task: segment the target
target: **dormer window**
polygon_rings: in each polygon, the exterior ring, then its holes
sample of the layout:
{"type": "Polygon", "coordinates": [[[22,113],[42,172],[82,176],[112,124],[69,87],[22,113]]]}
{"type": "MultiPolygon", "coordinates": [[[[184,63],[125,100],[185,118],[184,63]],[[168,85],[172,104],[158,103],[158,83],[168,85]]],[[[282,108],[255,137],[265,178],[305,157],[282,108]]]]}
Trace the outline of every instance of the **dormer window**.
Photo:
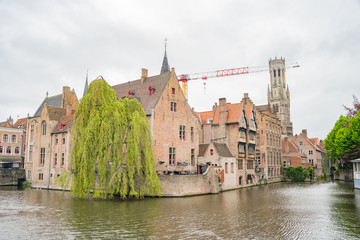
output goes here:
{"type": "Polygon", "coordinates": [[[62,130],[65,126],[65,124],[63,123],[60,124],[60,129],[62,130]]]}
{"type": "Polygon", "coordinates": [[[150,85],[149,87],[149,95],[152,95],[154,93],[155,89],[156,88],[152,88],[150,85]]]}
{"type": "Polygon", "coordinates": [[[129,97],[130,96],[135,94],[136,93],[132,90],[133,91],[129,90],[128,92],[129,97]]]}
{"type": "Polygon", "coordinates": [[[171,88],[173,89],[171,90],[173,95],[175,95],[175,88],[171,88]]]}
{"type": "Polygon", "coordinates": [[[210,149],[210,155],[211,155],[215,154],[213,153],[213,149],[210,149]]]}

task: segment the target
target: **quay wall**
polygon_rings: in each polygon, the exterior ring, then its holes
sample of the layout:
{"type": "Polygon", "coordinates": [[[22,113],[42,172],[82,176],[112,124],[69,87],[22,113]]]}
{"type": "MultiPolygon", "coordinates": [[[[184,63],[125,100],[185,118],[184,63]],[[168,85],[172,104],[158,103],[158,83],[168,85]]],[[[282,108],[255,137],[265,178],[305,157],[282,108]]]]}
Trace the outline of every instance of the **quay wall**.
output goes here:
{"type": "Polygon", "coordinates": [[[25,179],[25,170],[23,169],[10,169],[2,168],[4,169],[0,169],[0,186],[3,185],[17,185],[18,183],[18,179],[25,179]]]}

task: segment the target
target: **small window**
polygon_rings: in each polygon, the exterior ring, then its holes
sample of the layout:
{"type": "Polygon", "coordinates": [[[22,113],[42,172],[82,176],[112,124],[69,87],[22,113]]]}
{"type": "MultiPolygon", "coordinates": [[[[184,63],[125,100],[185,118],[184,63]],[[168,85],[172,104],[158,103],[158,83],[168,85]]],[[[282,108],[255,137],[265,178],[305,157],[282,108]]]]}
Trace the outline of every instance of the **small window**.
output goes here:
{"type": "Polygon", "coordinates": [[[43,180],[43,173],[39,173],[39,180],[43,180]]]}
{"type": "Polygon", "coordinates": [[[215,154],[213,153],[213,149],[210,149],[210,155],[211,155],[215,154]]]}
{"type": "Polygon", "coordinates": [[[61,123],[60,126],[61,131],[63,128],[64,130],[65,125],[66,124],[61,123]]]}
{"type": "Polygon", "coordinates": [[[57,146],[58,142],[58,138],[56,138],[55,143],[57,146]]]}
{"type": "Polygon", "coordinates": [[[301,141],[299,143],[301,147],[303,144],[303,142],[301,141]]]}
{"type": "Polygon", "coordinates": [[[10,146],[9,145],[6,149],[6,153],[9,154],[11,154],[12,151],[10,146]]]}
{"type": "Polygon", "coordinates": [[[175,95],[175,88],[172,88],[172,94],[175,95]]]}
{"type": "Polygon", "coordinates": [[[9,138],[7,134],[4,134],[3,137],[3,142],[8,142],[8,138],[9,138]]]}
{"type": "Polygon", "coordinates": [[[231,173],[234,173],[234,163],[231,163],[231,173]]]}
{"type": "Polygon", "coordinates": [[[228,173],[228,163],[225,163],[225,173],[228,173]]]}
{"type": "Polygon", "coordinates": [[[194,149],[191,149],[191,166],[195,166],[195,154],[194,149]]]}
{"type": "Polygon", "coordinates": [[[0,153],[3,153],[3,146],[0,146],[0,153]]]}
{"type": "Polygon", "coordinates": [[[40,165],[44,165],[45,161],[45,148],[41,148],[40,157],[40,165]]]}
{"type": "Polygon", "coordinates": [[[15,154],[20,154],[20,147],[15,147],[15,154]]]}
{"type": "Polygon", "coordinates": [[[313,155],[313,151],[311,150],[309,150],[309,155],[313,155]]]}
{"type": "Polygon", "coordinates": [[[150,86],[149,87],[149,95],[152,95],[153,94],[155,89],[150,86]]]}
{"type": "Polygon", "coordinates": [[[191,141],[193,141],[193,137],[194,133],[193,131],[193,127],[190,128],[191,132],[191,141]]]}
{"type": "Polygon", "coordinates": [[[62,144],[65,144],[65,138],[63,138],[63,140],[62,144]]]}
{"type": "Polygon", "coordinates": [[[11,141],[12,143],[16,143],[17,139],[17,136],[16,135],[12,135],[11,137],[11,141]]]}
{"type": "Polygon", "coordinates": [[[175,149],[174,147],[170,147],[169,150],[169,165],[174,165],[175,163],[175,149]]]}
{"type": "Polygon", "coordinates": [[[42,127],[42,134],[43,136],[46,135],[47,127],[46,122],[43,122],[42,127]]]}
{"type": "Polygon", "coordinates": [[[179,134],[180,140],[185,140],[185,126],[184,125],[180,125],[180,129],[179,134]]]}
{"type": "Polygon", "coordinates": [[[57,153],[55,153],[54,160],[54,165],[57,165],[57,153]]]}
{"type": "Polygon", "coordinates": [[[65,161],[64,153],[62,153],[61,165],[63,166],[65,161]]]}
{"type": "Polygon", "coordinates": [[[171,102],[171,107],[170,108],[172,112],[176,112],[176,103],[175,102],[171,102]]]}

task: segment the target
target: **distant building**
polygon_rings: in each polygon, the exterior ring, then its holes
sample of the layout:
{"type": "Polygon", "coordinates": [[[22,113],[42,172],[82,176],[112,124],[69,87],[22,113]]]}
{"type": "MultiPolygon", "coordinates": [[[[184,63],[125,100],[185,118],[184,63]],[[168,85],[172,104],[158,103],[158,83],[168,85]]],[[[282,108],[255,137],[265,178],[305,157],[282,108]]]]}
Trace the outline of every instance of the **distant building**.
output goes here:
{"type": "Polygon", "coordinates": [[[325,151],[321,145],[317,138],[308,138],[306,128],[298,135],[288,137],[283,140],[283,152],[282,156],[284,165],[291,166],[301,166],[305,167],[312,166],[314,170],[315,177],[322,176],[325,172],[329,172],[328,168],[330,167],[329,161],[326,157],[325,151]]]}
{"type": "Polygon", "coordinates": [[[360,189],[360,159],[356,159],[351,161],[353,164],[353,172],[354,186],[355,188],[360,189]]]}
{"type": "MultiPolygon", "coordinates": [[[[23,156],[25,136],[24,131],[25,127],[18,124],[12,125],[12,121],[11,117],[6,121],[0,123],[0,168],[23,168],[23,156]]],[[[26,126],[26,121],[24,123],[26,126]]],[[[19,118],[18,122],[19,121],[21,122],[19,118]]]]}
{"type": "Polygon", "coordinates": [[[270,87],[268,87],[268,103],[275,112],[277,116],[281,121],[282,133],[282,137],[289,136],[293,136],[293,125],[290,118],[290,93],[287,83],[286,85],[285,71],[286,73],[285,63],[285,59],[274,59],[270,59],[269,63],[270,77],[270,87]]]}

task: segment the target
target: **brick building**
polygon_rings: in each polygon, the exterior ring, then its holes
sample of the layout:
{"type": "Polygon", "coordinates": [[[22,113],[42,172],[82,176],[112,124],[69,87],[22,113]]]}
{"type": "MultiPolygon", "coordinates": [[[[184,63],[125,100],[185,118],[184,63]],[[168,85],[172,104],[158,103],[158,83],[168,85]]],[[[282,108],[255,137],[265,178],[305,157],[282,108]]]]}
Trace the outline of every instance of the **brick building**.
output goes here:
{"type": "Polygon", "coordinates": [[[166,71],[166,67],[163,66],[162,74],[149,77],[147,69],[142,69],[141,79],[113,86],[118,98],[129,97],[133,97],[140,101],[148,120],[153,138],[154,149],[156,161],[156,170],[158,174],[179,173],[193,173],[197,172],[197,166],[196,157],[198,153],[199,144],[201,136],[201,125],[195,113],[190,107],[184,96],[179,84],[174,68],[170,71],[166,71]]]}
{"type": "Polygon", "coordinates": [[[268,182],[276,181],[280,181],[282,161],[281,160],[281,122],[276,115],[273,109],[268,105],[255,106],[258,124],[259,128],[258,133],[257,145],[261,155],[257,157],[257,164],[261,170],[263,169],[267,176],[268,182]]]}
{"type": "Polygon", "coordinates": [[[256,183],[259,179],[263,178],[263,174],[255,171],[255,157],[260,156],[260,152],[256,148],[256,135],[258,130],[258,126],[255,111],[255,106],[245,92],[242,102],[233,104],[227,103],[225,98],[219,99],[219,105],[215,104],[211,115],[210,111],[197,113],[202,123],[204,140],[204,144],[217,143],[222,143],[227,145],[232,155],[236,157],[235,168],[235,175],[238,188],[239,187],[245,185],[256,183]]]}
{"type": "Polygon", "coordinates": [[[23,168],[24,157],[23,152],[24,152],[25,134],[24,126],[18,123],[24,122],[26,126],[26,120],[25,122],[19,119],[13,126],[8,120],[0,123],[0,168],[23,168]]]}
{"type": "MultiPolygon", "coordinates": [[[[50,97],[47,96],[41,104],[33,116],[28,119],[28,123],[27,136],[28,136],[26,157],[25,164],[26,176],[27,180],[32,181],[33,186],[38,187],[45,187],[49,188],[54,179],[58,175],[53,173],[52,164],[55,156],[54,152],[53,143],[56,139],[53,135],[53,131],[55,130],[54,134],[60,121],[64,117],[74,113],[79,104],[74,90],[70,91],[70,87],[63,87],[63,91],[62,94],[50,97]]],[[[65,145],[69,140],[69,135],[65,138],[65,145]]],[[[66,151],[67,156],[65,156],[67,160],[68,158],[69,151],[66,151]]],[[[60,141],[63,141],[62,137],[60,141]]]]}

